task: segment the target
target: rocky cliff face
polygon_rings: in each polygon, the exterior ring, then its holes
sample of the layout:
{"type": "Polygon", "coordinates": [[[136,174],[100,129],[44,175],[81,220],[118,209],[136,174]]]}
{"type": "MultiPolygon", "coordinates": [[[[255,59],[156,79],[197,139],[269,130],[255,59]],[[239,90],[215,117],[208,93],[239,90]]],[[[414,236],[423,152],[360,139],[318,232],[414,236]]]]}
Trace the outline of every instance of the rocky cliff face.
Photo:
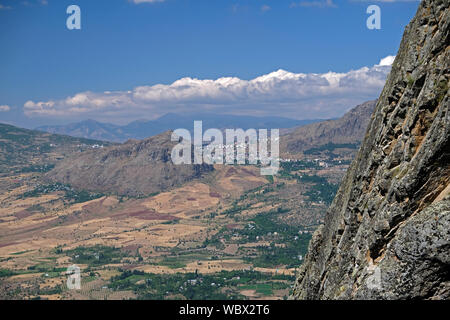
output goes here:
{"type": "Polygon", "coordinates": [[[305,263],[300,270],[293,294],[295,299],[450,299],[450,150],[449,133],[450,113],[449,109],[450,15],[450,0],[424,0],[420,5],[417,14],[406,29],[400,48],[389,77],[379,99],[361,148],[349,170],[332,205],[327,213],[324,225],[314,234],[305,263]]]}
{"type": "Polygon", "coordinates": [[[51,171],[46,175],[46,179],[67,184],[79,189],[91,191],[131,196],[147,196],[152,193],[164,191],[197,178],[213,170],[213,166],[204,164],[200,165],[173,165],[171,158],[171,150],[177,143],[170,140],[171,132],[167,132],[141,141],[130,141],[121,145],[88,151],[71,157],[61,162],[51,171]]]}

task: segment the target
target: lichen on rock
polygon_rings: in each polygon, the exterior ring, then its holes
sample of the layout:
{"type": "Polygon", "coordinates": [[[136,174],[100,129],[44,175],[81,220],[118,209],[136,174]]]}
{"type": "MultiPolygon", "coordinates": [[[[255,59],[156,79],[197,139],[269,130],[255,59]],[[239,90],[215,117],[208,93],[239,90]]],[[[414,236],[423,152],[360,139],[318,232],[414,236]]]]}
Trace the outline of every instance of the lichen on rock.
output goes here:
{"type": "Polygon", "coordinates": [[[448,196],[450,177],[449,105],[450,49],[450,0],[423,0],[420,5],[416,15],[406,29],[390,74],[378,101],[363,143],[356,158],[350,167],[326,216],[324,225],[317,230],[311,242],[305,263],[300,269],[292,297],[296,299],[448,299],[450,295],[450,200],[448,196]]]}

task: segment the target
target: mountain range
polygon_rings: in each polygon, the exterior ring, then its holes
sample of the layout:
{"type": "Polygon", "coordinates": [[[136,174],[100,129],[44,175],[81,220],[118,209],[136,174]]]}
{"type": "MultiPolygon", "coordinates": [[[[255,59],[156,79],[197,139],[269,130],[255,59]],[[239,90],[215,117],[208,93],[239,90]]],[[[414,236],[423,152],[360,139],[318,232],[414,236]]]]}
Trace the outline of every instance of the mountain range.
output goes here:
{"type": "MultiPolygon", "coordinates": [[[[211,166],[188,165],[174,166],[171,160],[171,149],[176,144],[170,141],[170,130],[143,140],[130,139],[124,144],[111,146],[100,150],[94,150],[71,156],[59,163],[47,176],[51,181],[67,184],[81,189],[132,196],[143,196],[156,192],[166,190],[198,177],[212,170],[211,166]]],[[[375,105],[376,101],[369,101],[352,109],[340,119],[320,122],[302,126],[281,137],[282,145],[288,145],[292,153],[301,152],[306,147],[311,147],[334,143],[352,143],[359,144],[362,140],[375,105]]],[[[216,125],[221,129],[232,123],[241,127],[252,124],[256,127],[287,123],[286,120],[248,117],[241,119],[235,116],[229,116],[222,119],[209,115],[203,125],[216,125]]],[[[200,117],[182,118],[176,115],[168,115],[158,120],[159,128],[172,125],[182,126],[192,122],[200,117]]],[[[156,130],[156,126],[150,126],[148,122],[136,122],[127,126],[129,132],[139,135],[150,134],[150,130],[156,130]]],[[[87,121],[86,123],[97,127],[99,131],[103,128],[112,128],[112,126],[87,121]]],[[[296,122],[289,122],[290,126],[296,122]]]]}
{"type": "Polygon", "coordinates": [[[168,128],[186,127],[192,128],[194,119],[203,119],[203,126],[223,128],[229,127],[254,128],[262,128],[298,126],[288,130],[281,137],[281,151],[286,146],[291,155],[300,153],[309,147],[315,147],[329,143],[360,143],[362,139],[375,104],[372,100],[352,109],[340,119],[312,123],[308,120],[302,121],[279,118],[271,118],[205,115],[192,115],[184,117],[177,115],[169,114],[154,121],[137,121],[123,127],[89,120],[66,126],[40,128],[59,133],[51,133],[34,130],[23,129],[8,125],[0,125],[0,147],[2,151],[0,158],[0,172],[11,170],[14,164],[19,170],[50,171],[46,176],[50,180],[65,183],[84,190],[108,192],[124,195],[141,196],[167,189],[200,176],[213,168],[194,166],[173,166],[170,160],[170,151],[173,146],[168,131],[154,135],[158,131],[168,128]],[[128,142],[121,144],[100,141],[102,140],[123,141],[126,137],[128,142]],[[97,137],[98,140],[79,138],[80,136],[97,137]],[[43,163],[50,163],[52,166],[40,167],[43,163]],[[143,136],[152,136],[145,139],[135,139],[143,136]],[[61,133],[66,133],[76,137],[72,137],[61,133]]]}
{"type": "Polygon", "coordinates": [[[115,142],[124,142],[130,139],[142,140],[169,130],[174,130],[180,128],[184,128],[193,131],[194,120],[202,120],[204,130],[211,128],[223,129],[230,128],[241,128],[245,130],[252,128],[256,129],[289,128],[297,127],[316,122],[322,120],[297,120],[280,117],[264,117],[246,116],[215,114],[197,114],[193,113],[184,115],[169,113],[155,120],[138,120],[122,126],[90,120],[65,125],[55,126],[42,126],[35,129],[37,130],[55,134],[69,135],[74,137],[78,137],[101,140],[115,142]]]}

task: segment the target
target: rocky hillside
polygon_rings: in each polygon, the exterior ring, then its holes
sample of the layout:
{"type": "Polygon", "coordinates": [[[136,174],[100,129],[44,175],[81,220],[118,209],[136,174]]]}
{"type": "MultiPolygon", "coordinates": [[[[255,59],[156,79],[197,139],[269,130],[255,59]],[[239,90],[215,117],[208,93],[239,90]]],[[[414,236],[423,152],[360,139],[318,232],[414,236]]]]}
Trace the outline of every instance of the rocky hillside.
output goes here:
{"type": "Polygon", "coordinates": [[[130,141],[124,144],[90,151],[65,159],[46,175],[46,178],[52,181],[68,184],[78,189],[131,196],[145,196],[165,190],[202,176],[202,174],[213,170],[212,166],[204,165],[174,165],[171,160],[171,150],[176,143],[170,141],[171,133],[167,132],[142,141],[130,141]]]}
{"type": "Polygon", "coordinates": [[[450,116],[449,86],[450,38],[450,0],[423,0],[415,17],[407,27],[391,72],[379,99],[361,148],[341,185],[337,195],[327,213],[324,225],[317,230],[312,239],[305,263],[300,270],[293,294],[295,299],[450,299],[450,145],[449,138],[450,116]]]}
{"type": "Polygon", "coordinates": [[[281,138],[281,144],[280,148],[283,153],[291,154],[295,154],[312,148],[331,143],[336,144],[349,144],[360,143],[363,139],[372,114],[375,107],[376,101],[368,101],[352,109],[341,118],[336,120],[330,120],[307,125],[298,128],[294,131],[289,133],[281,138]]]}
{"type": "Polygon", "coordinates": [[[15,172],[39,172],[46,171],[54,165],[59,160],[70,154],[102,146],[112,145],[111,143],[81,138],[76,138],[68,136],[52,134],[31,130],[20,128],[10,125],[4,124],[0,124],[0,174],[15,172]]]}

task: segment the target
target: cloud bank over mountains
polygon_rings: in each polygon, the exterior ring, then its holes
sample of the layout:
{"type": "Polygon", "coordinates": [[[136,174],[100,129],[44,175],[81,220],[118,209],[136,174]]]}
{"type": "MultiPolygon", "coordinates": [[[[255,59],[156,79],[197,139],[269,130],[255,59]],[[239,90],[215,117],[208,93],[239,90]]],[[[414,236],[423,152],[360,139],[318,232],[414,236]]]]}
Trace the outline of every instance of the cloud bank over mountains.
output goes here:
{"type": "Polygon", "coordinates": [[[357,104],[377,97],[382,89],[395,57],[388,56],[372,67],[365,67],[343,73],[330,72],[321,74],[309,73],[296,73],[280,70],[249,80],[245,80],[234,77],[225,77],[214,80],[189,78],[182,78],[170,84],[158,84],[150,86],[140,86],[128,91],[81,92],[61,100],[35,101],[27,101],[24,106],[24,112],[29,117],[59,118],[108,120],[115,122],[124,122],[141,118],[151,119],[170,112],[178,113],[189,112],[209,112],[235,114],[284,116],[298,119],[339,117],[349,108],[357,104]]]}

